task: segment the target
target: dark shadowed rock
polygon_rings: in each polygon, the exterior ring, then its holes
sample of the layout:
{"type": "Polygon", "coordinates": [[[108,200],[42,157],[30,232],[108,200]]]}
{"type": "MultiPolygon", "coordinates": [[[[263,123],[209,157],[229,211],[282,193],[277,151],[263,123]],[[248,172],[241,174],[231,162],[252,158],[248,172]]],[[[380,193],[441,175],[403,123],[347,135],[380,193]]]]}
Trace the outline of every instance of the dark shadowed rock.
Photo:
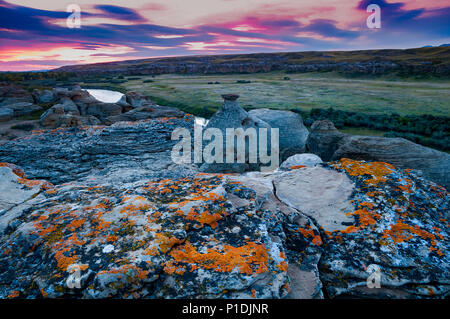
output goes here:
{"type": "Polygon", "coordinates": [[[0,107],[0,122],[5,122],[9,121],[13,118],[14,114],[14,112],[12,109],[4,107],[0,107]]]}
{"type": "MultiPolygon", "coordinates": [[[[115,171],[123,171],[123,175],[117,175],[118,180],[134,179],[141,175],[162,173],[161,168],[173,165],[170,154],[172,147],[176,142],[171,140],[171,133],[177,127],[185,127],[192,130],[195,117],[187,114],[185,118],[175,119],[161,119],[132,123],[128,122],[116,123],[110,126],[76,127],[69,129],[34,131],[32,135],[0,145],[0,161],[15,163],[24,167],[31,178],[45,179],[57,183],[72,181],[91,175],[92,177],[98,173],[99,178],[107,171],[111,172],[108,166],[113,165],[115,171]],[[128,171],[133,172],[126,177],[128,171]]],[[[116,175],[112,174],[112,178],[116,175]]]]}
{"type": "Polygon", "coordinates": [[[324,161],[328,161],[332,158],[334,153],[340,144],[339,144],[345,135],[337,130],[332,122],[327,120],[321,121],[315,121],[311,127],[311,131],[307,140],[307,147],[310,152],[317,155],[324,161]]]}
{"type": "Polygon", "coordinates": [[[55,102],[56,98],[56,97],[53,91],[49,90],[42,90],[35,89],[33,92],[33,96],[37,104],[38,103],[48,103],[55,102]]]}
{"type": "Polygon", "coordinates": [[[34,102],[33,96],[27,91],[16,85],[10,84],[3,81],[0,85],[0,106],[6,106],[14,104],[23,103],[33,104],[34,102]]]}
{"type": "Polygon", "coordinates": [[[153,104],[148,97],[143,96],[137,92],[131,91],[132,92],[128,92],[125,94],[126,100],[126,102],[135,108],[153,104]]]}
{"type": "Polygon", "coordinates": [[[92,125],[97,125],[101,124],[100,120],[94,116],[90,115],[86,116],[82,116],[76,115],[76,112],[70,108],[70,104],[62,105],[63,104],[58,104],[51,107],[51,108],[41,115],[40,124],[44,127],[50,128],[67,127],[74,127],[92,125]],[[66,106],[69,105],[67,113],[66,111],[66,106]]]}
{"type": "Polygon", "coordinates": [[[417,144],[402,138],[390,138],[366,136],[354,136],[341,133],[337,131],[333,124],[329,121],[316,121],[312,126],[310,135],[307,143],[309,151],[318,155],[325,161],[336,160],[343,158],[349,158],[359,160],[368,160],[386,162],[394,165],[400,168],[421,170],[426,178],[450,189],[450,154],[442,152],[426,147],[417,144]]]}
{"type": "Polygon", "coordinates": [[[309,133],[307,129],[304,125],[301,117],[299,114],[289,111],[265,109],[256,109],[250,111],[249,114],[258,118],[269,124],[273,128],[279,128],[279,136],[280,158],[284,162],[288,157],[296,154],[305,152],[306,148],[306,143],[309,133]]]}

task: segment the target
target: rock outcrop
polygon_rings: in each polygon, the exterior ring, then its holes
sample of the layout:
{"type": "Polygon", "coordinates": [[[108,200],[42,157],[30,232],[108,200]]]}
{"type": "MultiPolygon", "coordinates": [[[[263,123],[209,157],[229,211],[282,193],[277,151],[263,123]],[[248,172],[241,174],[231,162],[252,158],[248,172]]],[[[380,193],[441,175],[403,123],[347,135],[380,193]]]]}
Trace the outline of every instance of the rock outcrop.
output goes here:
{"type": "MultiPolygon", "coordinates": [[[[271,172],[254,172],[227,174],[200,172],[204,168],[193,164],[177,164],[172,161],[171,151],[176,142],[170,139],[175,128],[187,128],[193,137],[194,119],[192,115],[176,117],[120,122],[107,126],[82,126],[35,131],[31,135],[0,144],[0,298],[335,298],[447,298],[450,294],[449,226],[450,196],[446,189],[428,180],[416,170],[402,169],[388,163],[341,158],[325,164],[311,154],[295,155],[282,164],[282,169],[271,172]]],[[[332,157],[356,141],[353,137],[336,133],[329,122],[314,124],[308,143],[324,157],[328,154],[332,157]],[[316,129],[326,127],[320,131],[323,138],[317,138],[316,129]]],[[[235,96],[225,96],[225,107],[211,119],[215,128],[271,127],[266,123],[251,116],[237,105],[235,96]]],[[[54,114],[76,117],[63,104],[53,108],[54,114]]],[[[60,99],[71,91],[61,91],[54,94],[60,99]]]]}
{"type": "Polygon", "coordinates": [[[12,109],[8,108],[1,107],[0,110],[0,122],[5,122],[9,121],[13,118],[14,114],[14,111],[12,109]]]}
{"type": "Polygon", "coordinates": [[[403,138],[390,138],[366,136],[356,136],[340,133],[334,126],[332,122],[326,120],[313,123],[307,145],[309,151],[320,156],[325,161],[338,160],[342,158],[350,158],[360,160],[367,160],[387,162],[400,168],[421,170],[426,178],[450,189],[450,154],[442,152],[416,144],[403,138]]]}
{"type": "Polygon", "coordinates": [[[289,157],[293,155],[305,152],[306,148],[306,143],[309,133],[308,129],[304,125],[301,116],[298,114],[290,111],[265,109],[256,109],[249,111],[249,114],[262,120],[270,125],[270,127],[279,129],[279,149],[281,162],[285,160],[289,157]]]}
{"type": "Polygon", "coordinates": [[[105,123],[108,125],[118,122],[125,121],[138,121],[157,118],[164,117],[175,117],[182,118],[185,114],[184,112],[177,109],[176,108],[161,106],[155,104],[153,105],[138,107],[120,115],[110,116],[105,119],[105,123]]]}
{"type": "Polygon", "coordinates": [[[449,196],[445,189],[425,180],[411,171],[402,171],[386,163],[356,161],[345,159],[316,167],[306,167],[268,174],[256,172],[239,175],[205,174],[192,169],[188,172],[178,166],[153,168],[147,167],[120,169],[121,163],[111,159],[112,164],[101,179],[90,178],[58,185],[45,184],[27,179],[16,166],[1,164],[2,184],[17,190],[0,213],[0,298],[310,298],[339,297],[441,298],[449,295],[448,226],[449,196]],[[367,284],[374,269],[379,272],[381,288],[369,289],[367,284]]]}
{"type": "MultiPolygon", "coordinates": [[[[152,174],[157,174],[161,168],[169,167],[173,164],[170,155],[171,150],[176,141],[171,141],[171,132],[178,127],[184,127],[192,131],[194,118],[191,114],[181,118],[162,118],[137,122],[122,122],[107,126],[102,125],[98,126],[75,127],[70,129],[59,128],[54,130],[35,130],[29,136],[0,145],[0,161],[14,163],[24,168],[30,178],[46,179],[53,183],[62,183],[90,177],[102,178],[103,174],[111,170],[130,170],[130,179],[136,178],[137,171],[145,172],[147,167],[152,174]]],[[[120,183],[125,181],[119,179],[120,183]]]]}

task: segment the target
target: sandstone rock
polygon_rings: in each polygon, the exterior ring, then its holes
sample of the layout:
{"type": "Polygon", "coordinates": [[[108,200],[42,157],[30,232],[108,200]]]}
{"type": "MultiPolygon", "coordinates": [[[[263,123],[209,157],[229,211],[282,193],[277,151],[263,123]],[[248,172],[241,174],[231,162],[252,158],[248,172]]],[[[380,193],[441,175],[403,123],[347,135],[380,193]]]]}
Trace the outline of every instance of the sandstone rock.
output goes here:
{"type": "Polygon", "coordinates": [[[35,89],[33,92],[34,100],[35,98],[36,103],[48,103],[55,102],[56,98],[56,97],[53,91],[49,90],[39,90],[35,89]]]}
{"type": "Polygon", "coordinates": [[[47,188],[47,189],[51,188],[51,184],[43,181],[31,181],[25,178],[24,172],[21,169],[14,165],[6,163],[0,163],[0,211],[1,225],[5,220],[4,213],[13,207],[31,199],[43,189],[47,188]]]}
{"type": "MultiPolygon", "coordinates": [[[[164,172],[163,168],[172,167],[171,150],[176,141],[171,141],[171,133],[177,127],[185,127],[192,130],[195,117],[191,115],[187,115],[182,119],[160,119],[135,123],[126,122],[116,123],[108,127],[81,127],[70,129],[62,129],[52,132],[45,131],[36,132],[24,139],[19,139],[0,145],[0,161],[15,163],[23,167],[31,178],[46,179],[53,183],[69,182],[89,176],[101,178],[107,178],[102,175],[106,172],[117,172],[117,176],[111,173],[110,178],[115,178],[122,183],[126,180],[134,180],[143,176],[154,176],[164,172]]],[[[187,174],[193,168],[180,165],[187,174]]]]}
{"type": "Polygon", "coordinates": [[[350,201],[350,197],[354,190],[354,185],[345,174],[319,167],[305,167],[281,174],[274,179],[274,183],[278,198],[290,206],[302,212],[313,219],[326,231],[345,230],[352,219],[345,214],[353,210],[353,206],[350,201]]]}
{"type": "Polygon", "coordinates": [[[309,133],[307,129],[304,125],[301,116],[298,114],[290,111],[265,109],[257,109],[249,111],[249,114],[258,118],[269,124],[273,128],[279,128],[279,138],[280,160],[283,161],[292,155],[305,152],[306,148],[306,143],[309,133]]]}
{"type": "Polygon", "coordinates": [[[0,110],[0,122],[5,122],[9,121],[13,118],[14,112],[13,110],[9,108],[1,107],[0,110]]]}
{"type": "Polygon", "coordinates": [[[136,92],[130,91],[131,92],[126,92],[125,96],[126,98],[126,102],[132,106],[134,108],[140,107],[153,104],[149,99],[136,92]]]}
{"type": "MultiPolygon", "coordinates": [[[[223,163],[205,163],[201,166],[201,170],[205,172],[242,172],[250,170],[258,170],[259,166],[259,163],[249,163],[249,152],[248,141],[246,141],[246,146],[245,163],[237,163],[236,159],[234,163],[226,163],[225,154],[228,146],[225,144],[226,129],[233,129],[242,128],[244,131],[250,128],[255,129],[259,140],[259,128],[265,128],[270,131],[270,127],[267,123],[260,119],[251,115],[239,106],[236,100],[238,99],[239,95],[229,94],[221,95],[224,99],[224,104],[211,118],[205,128],[206,129],[214,128],[219,129],[222,133],[224,142],[223,151],[224,154],[223,163]]],[[[270,150],[270,133],[268,131],[268,150],[270,150]]],[[[231,150],[236,156],[236,144],[235,149],[231,150]]]]}
{"type": "MultiPolygon", "coordinates": [[[[448,230],[449,195],[445,190],[412,172],[402,171],[386,163],[342,160],[319,167],[308,167],[285,172],[265,173],[254,172],[241,175],[201,174],[193,171],[184,176],[174,174],[177,166],[158,168],[163,174],[159,176],[144,174],[136,167],[126,167],[137,175],[133,182],[109,177],[118,173],[113,168],[127,163],[110,158],[111,166],[102,178],[95,179],[94,174],[81,182],[71,182],[48,189],[42,189],[38,196],[12,208],[10,213],[0,216],[0,239],[3,244],[0,256],[0,298],[81,298],[278,298],[323,298],[322,288],[328,297],[443,298],[449,295],[448,230]],[[348,194],[342,184],[350,183],[352,189],[348,199],[353,201],[346,216],[348,220],[346,227],[334,227],[342,221],[341,209],[332,210],[322,204],[320,194],[326,199],[338,192],[348,194]],[[376,265],[381,270],[381,289],[366,289],[370,272],[376,265]],[[66,284],[73,269],[80,271],[80,289],[72,289],[66,284]],[[306,207],[296,198],[307,190],[302,185],[318,190],[316,194],[309,190],[312,201],[306,207]]],[[[97,134],[87,135],[97,143],[105,145],[109,140],[99,140],[97,134]]],[[[121,134],[128,135],[134,127],[127,125],[121,134]]],[[[8,185],[12,171],[20,172],[16,166],[8,169],[8,185]]],[[[147,123],[138,123],[142,127],[150,128],[147,123]]],[[[152,126],[159,131],[165,126],[152,126]]],[[[62,129],[58,134],[67,137],[62,129]]]]}
{"type": "Polygon", "coordinates": [[[105,120],[105,124],[109,125],[117,122],[124,121],[137,121],[157,118],[170,117],[184,117],[185,113],[175,108],[167,107],[156,105],[146,106],[136,108],[122,114],[108,117],[105,120]]]}
{"type": "Polygon", "coordinates": [[[17,117],[27,115],[32,113],[38,111],[42,110],[42,107],[39,106],[32,103],[26,102],[19,102],[17,103],[5,105],[5,107],[10,109],[13,110],[14,116],[15,117],[17,117]]]}
{"type": "Polygon", "coordinates": [[[134,107],[127,102],[127,98],[126,95],[123,95],[121,98],[116,104],[122,107],[122,113],[125,113],[133,109],[134,107]]]}
{"type": "Polygon", "coordinates": [[[434,183],[425,181],[414,172],[397,169],[392,165],[380,162],[365,162],[343,159],[331,165],[332,168],[346,173],[353,182],[359,187],[352,197],[355,209],[347,214],[355,220],[347,229],[333,232],[324,232],[324,239],[326,246],[321,258],[319,267],[323,284],[330,298],[339,295],[343,297],[416,298],[443,297],[449,294],[448,273],[449,269],[448,256],[449,247],[448,228],[443,225],[448,219],[450,198],[448,192],[434,183]],[[369,289],[367,282],[374,283],[378,269],[381,289],[369,289]]]}
{"type": "Polygon", "coordinates": [[[346,135],[342,133],[337,130],[332,122],[327,120],[321,121],[315,121],[311,127],[311,131],[307,140],[307,145],[308,151],[317,155],[324,161],[329,161],[333,158],[333,154],[339,146],[341,141],[346,135]]]}
{"type": "Polygon", "coordinates": [[[60,99],[59,103],[63,106],[64,110],[65,113],[68,114],[79,116],[80,114],[80,112],[77,106],[71,99],[67,97],[64,97],[60,99]]]}
{"type": "Polygon", "coordinates": [[[426,178],[450,189],[450,154],[442,152],[416,144],[403,138],[389,138],[365,136],[355,136],[343,134],[337,131],[334,126],[330,121],[318,121],[313,124],[310,136],[307,143],[308,148],[311,152],[320,156],[324,161],[337,160],[343,158],[348,158],[360,160],[369,160],[386,162],[404,169],[414,169],[421,170],[426,178]]]}
{"type": "Polygon", "coordinates": [[[40,120],[40,124],[45,127],[58,127],[64,114],[65,114],[63,105],[59,104],[53,106],[41,115],[40,120]]]}
{"type": "Polygon", "coordinates": [[[298,168],[302,166],[311,167],[318,165],[318,164],[322,163],[322,160],[317,155],[313,154],[303,153],[305,154],[298,154],[291,156],[281,164],[280,169],[285,170],[286,170],[294,168],[298,168]]]}
{"type": "Polygon", "coordinates": [[[2,82],[4,83],[0,83],[0,107],[5,106],[24,103],[33,104],[34,102],[33,96],[27,91],[16,85],[6,83],[2,82]]]}

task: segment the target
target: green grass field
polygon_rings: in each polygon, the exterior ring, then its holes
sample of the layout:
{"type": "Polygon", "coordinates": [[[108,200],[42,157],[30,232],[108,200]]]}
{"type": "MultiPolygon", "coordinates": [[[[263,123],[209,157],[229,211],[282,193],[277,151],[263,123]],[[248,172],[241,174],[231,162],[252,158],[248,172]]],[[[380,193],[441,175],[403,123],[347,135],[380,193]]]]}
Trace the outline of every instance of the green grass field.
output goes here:
{"type": "Polygon", "coordinates": [[[273,73],[218,75],[161,75],[153,78],[149,76],[142,76],[138,79],[134,78],[120,85],[129,90],[133,90],[147,94],[155,98],[156,102],[179,107],[194,114],[201,114],[202,110],[215,111],[222,104],[221,93],[235,93],[241,96],[239,100],[242,107],[249,108],[300,109],[305,111],[315,108],[332,108],[369,114],[385,113],[397,113],[401,115],[414,115],[429,114],[443,116],[450,116],[450,80],[435,80],[405,79],[392,76],[374,77],[353,77],[345,76],[334,73],[315,73],[287,74],[279,72],[273,73]],[[252,81],[249,83],[237,83],[237,81],[252,81]],[[153,80],[154,82],[142,83],[147,80],[153,80]]]}

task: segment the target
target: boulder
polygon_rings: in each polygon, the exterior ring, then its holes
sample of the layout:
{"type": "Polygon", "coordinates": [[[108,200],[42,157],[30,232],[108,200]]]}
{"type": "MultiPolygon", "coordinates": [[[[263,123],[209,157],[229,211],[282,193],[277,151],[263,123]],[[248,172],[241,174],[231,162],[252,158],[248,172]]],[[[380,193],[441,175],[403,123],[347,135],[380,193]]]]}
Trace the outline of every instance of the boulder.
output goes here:
{"type": "Polygon", "coordinates": [[[35,99],[36,103],[48,103],[55,102],[56,98],[56,97],[53,91],[49,90],[40,90],[36,89],[33,91],[33,95],[35,99]]]}
{"type": "Polygon", "coordinates": [[[122,114],[122,107],[114,103],[104,103],[97,100],[91,95],[87,91],[79,89],[80,90],[75,90],[69,91],[68,95],[71,99],[76,105],[82,117],[91,115],[96,117],[103,122],[107,117],[122,114]]]}
{"type": "Polygon", "coordinates": [[[265,109],[256,109],[250,111],[249,114],[258,118],[269,124],[273,128],[279,128],[279,140],[280,160],[283,161],[292,155],[305,152],[306,148],[306,142],[309,134],[308,130],[304,125],[301,116],[298,114],[290,111],[265,109]]]}
{"type": "Polygon", "coordinates": [[[121,98],[116,104],[122,107],[122,113],[125,113],[133,109],[134,107],[127,102],[127,98],[126,95],[123,95],[121,98]]]}
{"type": "Polygon", "coordinates": [[[134,108],[141,107],[147,105],[155,104],[147,97],[143,96],[142,95],[138,93],[133,91],[130,91],[125,93],[126,102],[134,108]]]}
{"type": "Polygon", "coordinates": [[[259,129],[264,128],[268,129],[267,138],[268,136],[268,150],[270,150],[270,125],[258,118],[248,113],[237,104],[238,95],[230,94],[221,95],[224,99],[224,104],[210,119],[204,130],[215,128],[221,130],[223,137],[223,163],[203,163],[201,170],[205,172],[224,172],[228,173],[235,172],[242,172],[250,170],[258,170],[260,166],[260,163],[250,163],[249,158],[249,146],[246,138],[246,148],[245,159],[245,163],[237,163],[236,158],[236,142],[233,149],[228,150],[234,152],[235,158],[234,163],[226,163],[226,158],[225,154],[228,148],[226,144],[226,129],[233,129],[242,128],[244,131],[250,128],[255,129],[259,140],[259,129]]]}
{"type": "Polygon", "coordinates": [[[14,116],[14,112],[12,109],[3,107],[0,107],[0,122],[6,122],[12,120],[13,116],[14,116]]]}
{"type": "Polygon", "coordinates": [[[322,121],[316,121],[312,124],[310,133],[307,140],[307,145],[308,151],[319,156],[322,160],[327,161],[331,160],[335,151],[339,146],[341,141],[346,135],[342,133],[337,130],[332,122],[328,120],[324,120],[322,121]]]}
{"type": "Polygon", "coordinates": [[[7,106],[20,103],[24,103],[33,104],[34,102],[33,96],[27,91],[16,85],[3,82],[0,85],[0,107],[7,106]]]}
{"type": "Polygon", "coordinates": [[[322,163],[322,160],[316,155],[314,154],[304,153],[302,154],[298,154],[291,156],[281,164],[280,169],[285,170],[296,168],[305,167],[312,167],[322,163]]]}
{"type": "Polygon", "coordinates": [[[63,107],[65,113],[67,114],[76,115],[76,116],[81,114],[77,106],[71,99],[67,97],[62,97],[59,102],[63,107]]]}
{"type": "Polygon", "coordinates": [[[151,119],[155,118],[172,117],[184,117],[185,113],[175,108],[156,105],[146,106],[136,108],[122,114],[108,117],[105,120],[105,124],[109,125],[117,122],[124,121],[137,121],[151,119]]]}
{"type": "Polygon", "coordinates": [[[337,160],[343,158],[348,158],[360,160],[369,160],[386,162],[394,165],[400,168],[421,170],[424,176],[428,179],[450,189],[450,154],[449,154],[425,147],[402,138],[390,138],[366,136],[356,136],[344,134],[337,131],[333,124],[329,121],[316,121],[311,128],[311,133],[307,143],[309,151],[320,156],[324,161],[337,160]]]}
{"type": "Polygon", "coordinates": [[[82,116],[76,115],[76,112],[69,107],[68,106],[69,112],[66,113],[65,107],[68,105],[58,104],[52,107],[43,114],[40,119],[40,122],[42,126],[50,128],[67,127],[76,127],[90,125],[98,125],[102,122],[95,117],[91,115],[86,116],[82,116]]]}
{"type": "Polygon", "coordinates": [[[40,120],[40,124],[45,127],[49,127],[54,128],[58,127],[60,123],[62,118],[65,114],[63,105],[59,104],[53,106],[41,115],[40,120]]]}
{"type": "Polygon", "coordinates": [[[279,175],[274,180],[278,198],[289,206],[294,207],[308,216],[312,218],[326,231],[345,230],[353,219],[346,214],[353,211],[354,207],[350,201],[350,197],[354,190],[354,186],[346,174],[334,171],[321,167],[305,167],[307,168],[298,169],[279,175]]]}
{"type": "Polygon", "coordinates": [[[5,106],[5,107],[13,110],[14,116],[14,117],[18,117],[30,114],[37,111],[41,111],[42,107],[32,103],[26,102],[17,102],[19,103],[9,104],[5,106]]]}

